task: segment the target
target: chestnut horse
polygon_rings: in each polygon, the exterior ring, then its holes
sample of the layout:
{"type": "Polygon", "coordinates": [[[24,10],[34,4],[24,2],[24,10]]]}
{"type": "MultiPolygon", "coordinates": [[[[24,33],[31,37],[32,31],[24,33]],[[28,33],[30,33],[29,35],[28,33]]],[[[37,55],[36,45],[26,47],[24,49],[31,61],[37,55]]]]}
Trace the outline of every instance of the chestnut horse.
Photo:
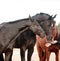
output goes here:
{"type": "Polygon", "coordinates": [[[45,58],[44,54],[45,56],[45,49],[46,39],[46,35],[44,38],[40,38],[38,35],[36,36],[37,40],[36,42],[37,48],[39,59],[39,61],[44,61],[44,56],[45,58]]]}
{"type": "MultiPolygon", "coordinates": [[[[56,61],[59,61],[59,50],[58,43],[54,43],[56,44],[51,44],[51,46],[44,48],[46,49],[45,53],[46,51],[46,57],[47,61],[49,61],[49,59],[51,52],[54,52],[56,56],[56,61]]],[[[55,41],[56,39],[58,42],[58,31],[57,26],[54,25],[53,31],[53,35],[55,41]]]]}
{"type": "MultiPolygon", "coordinates": [[[[46,58],[47,60],[48,61],[49,61],[49,57],[51,53],[51,52],[55,52],[56,56],[56,61],[58,61],[58,54],[59,50],[57,42],[56,44],[52,44],[51,46],[47,47],[45,46],[46,42],[46,37],[43,38],[43,39],[38,36],[37,37],[37,43],[36,41],[37,48],[39,59],[41,61],[45,61],[46,58]],[[45,57],[45,55],[46,55],[46,56],[45,57]]],[[[56,25],[54,23],[53,27],[54,25],[52,35],[53,35],[53,39],[56,40],[58,39],[58,31],[56,25]]]]}

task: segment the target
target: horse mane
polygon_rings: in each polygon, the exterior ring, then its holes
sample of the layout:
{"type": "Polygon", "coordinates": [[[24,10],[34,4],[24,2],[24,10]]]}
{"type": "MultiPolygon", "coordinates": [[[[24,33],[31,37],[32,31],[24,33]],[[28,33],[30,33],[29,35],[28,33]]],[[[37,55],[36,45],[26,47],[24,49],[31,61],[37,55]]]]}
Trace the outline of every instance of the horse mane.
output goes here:
{"type": "Polygon", "coordinates": [[[51,16],[49,14],[41,12],[40,15],[44,15],[51,16]]]}
{"type": "MultiPolygon", "coordinates": [[[[37,14],[33,16],[32,15],[32,19],[39,20],[39,21],[44,20],[49,18],[51,16],[49,14],[43,13],[42,12],[37,14]]],[[[5,24],[11,24],[15,23],[26,20],[29,20],[29,18],[23,18],[25,19],[20,19],[13,21],[3,23],[5,24]]]]}
{"type": "MultiPolygon", "coordinates": [[[[33,16],[32,15],[32,19],[39,20],[44,20],[49,18],[51,16],[49,14],[43,13],[42,12],[37,14],[33,16]]],[[[6,24],[11,24],[15,23],[26,20],[29,20],[29,18],[23,18],[25,19],[20,19],[13,21],[7,22],[4,24],[8,23],[6,24]]]]}
{"type": "Polygon", "coordinates": [[[41,13],[43,12],[37,14],[33,16],[32,15],[32,19],[41,20],[39,21],[44,20],[45,20],[49,19],[50,15],[46,13],[41,13]]]}
{"type": "Polygon", "coordinates": [[[26,20],[29,20],[29,18],[23,18],[25,19],[14,20],[16,21],[7,22],[7,24],[11,24],[15,23],[26,20]]]}

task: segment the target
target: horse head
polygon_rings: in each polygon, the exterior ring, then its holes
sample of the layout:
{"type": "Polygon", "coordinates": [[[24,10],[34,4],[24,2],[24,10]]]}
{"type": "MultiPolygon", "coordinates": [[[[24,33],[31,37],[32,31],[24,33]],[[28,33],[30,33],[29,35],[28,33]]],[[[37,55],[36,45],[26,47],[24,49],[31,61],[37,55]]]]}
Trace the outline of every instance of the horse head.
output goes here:
{"type": "Polygon", "coordinates": [[[29,17],[29,21],[28,25],[30,30],[31,30],[36,34],[43,38],[45,36],[45,32],[44,31],[41,27],[37,21],[32,19],[30,15],[29,17]]]}
{"type": "Polygon", "coordinates": [[[54,17],[55,19],[56,15],[52,16],[48,14],[44,13],[39,13],[41,14],[38,14],[32,17],[32,18],[37,20],[38,21],[40,25],[43,29],[44,30],[48,40],[52,40],[53,36],[52,35],[53,27],[55,26],[53,26],[55,22],[54,17]]]}

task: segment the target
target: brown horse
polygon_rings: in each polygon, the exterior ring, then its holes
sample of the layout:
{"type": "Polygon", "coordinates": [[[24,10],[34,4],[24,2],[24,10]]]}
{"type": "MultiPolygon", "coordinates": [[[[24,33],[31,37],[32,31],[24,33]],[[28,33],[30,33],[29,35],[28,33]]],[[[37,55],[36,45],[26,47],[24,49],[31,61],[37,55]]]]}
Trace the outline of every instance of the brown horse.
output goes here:
{"type": "Polygon", "coordinates": [[[36,36],[37,40],[36,42],[37,48],[39,59],[39,61],[44,61],[44,58],[45,56],[44,57],[45,53],[44,55],[45,49],[46,40],[46,36],[43,38],[38,37],[40,36],[36,36]]]}
{"type": "MultiPolygon", "coordinates": [[[[36,45],[37,43],[37,48],[38,54],[40,61],[45,61],[46,58],[47,60],[48,61],[49,61],[49,57],[51,53],[51,52],[55,52],[56,56],[56,61],[58,61],[58,54],[59,50],[57,42],[56,44],[52,44],[51,46],[47,47],[45,46],[46,42],[46,37],[44,38],[43,39],[38,36],[37,37],[37,41],[36,45]],[[45,53],[44,54],[44,52],[45,52],[45,53]],[[45,57],[45,55],[46,55],[46,56],[45,57]]],[[[56,25],[54,23],[53,27],[54,25],[52,35],[53,35],[53,39],[56,40],[58,39],[58,31],[56,25]]]]}
{"type": "MultiPolygon", "coordinates": [[[[47,61],[49,61],[49,59],[51,52],[54,52],[56,56],[56,61],[59,61],[59,50],[58,43],[53,44],[51,46],[47,47],[46,48],[46,57],[47,61]]],[[[54,40],[57,40],[58,42],[58,31],[56,26],[54,26],[53,31],[54,40]]]]}

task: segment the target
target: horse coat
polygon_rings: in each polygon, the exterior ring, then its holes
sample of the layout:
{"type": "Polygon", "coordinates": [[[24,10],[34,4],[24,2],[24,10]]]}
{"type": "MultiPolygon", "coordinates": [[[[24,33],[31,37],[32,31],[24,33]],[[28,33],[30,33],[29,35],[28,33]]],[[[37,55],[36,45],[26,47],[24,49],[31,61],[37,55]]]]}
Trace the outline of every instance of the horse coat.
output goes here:
{"type": "MultiPolygon", "coordinates": [[[[37,34],[40,35],[41,31],[42,32],[44,36],[45,34],[43,30],[40,26],[37,21],[30,21],[31,19],[32,18],[28,19],[24,19],[27,21],[20,20],[6,23],[1,24],[0,31],[0,55],[1,53],[4,49],[9,43],[10,42],[12,41],[13,43],[13,40],[16,40],[14,38],[16,37],[17,39],[16,35],[20,32],[22,31],[19,31],[23,28],[28,27],[30,27],[28,28],[37,34]]],[[[12,45],[13,45],[14,44],[12,44],[12,45]]]]}
{"type": "Polygon", "coordinates": [[[0,42],[1,40],[0,45],[0,50],[2,50],[4,46],[5,47],[9,42],[9,41],[13,39],[19,32],[20,28],[25,27],[25,25],[20,25],[19,27],[19,23],[14,23],[14,25],[12,24],[7,24],[9,23],[5,24],[0,28],[0,42]]]}

